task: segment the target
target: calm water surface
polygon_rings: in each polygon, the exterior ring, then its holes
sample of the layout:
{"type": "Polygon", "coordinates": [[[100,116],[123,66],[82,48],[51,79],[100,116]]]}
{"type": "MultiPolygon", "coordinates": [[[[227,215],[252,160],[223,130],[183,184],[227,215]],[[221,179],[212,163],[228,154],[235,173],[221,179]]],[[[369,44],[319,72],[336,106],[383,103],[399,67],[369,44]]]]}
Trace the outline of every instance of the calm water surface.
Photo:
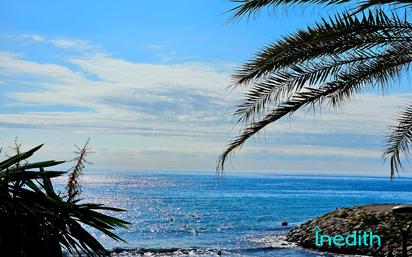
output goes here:
{"type": "Polygon", "coordinates": [[[239,176],[227,176],[218,179],[213,175],[142,174],[138,173],[112,172],[110,173],[90,173],[82,176],[83,191],[82,198],[92,202],[97,202],[126,209],[129,211],[118,216],[132,223],[128,231],[118,229],[118,234],[126,240],[129,244],[114,242],[97,232],[92,231],[106,247],[150,248],[167,250],[172,248],[195,249],[187,252],[192,256],[213,256],[217,254],[216,249],[223,249],[222,256],[285,256],[298,257],[320,256],[321,254],[304,251],[300,249],[282,244],[280,235],[288,230],[281,227],[281,222],[287,220],[292,227],[316,216],[340,207],[347,207],[355,205],[378,203],[412,203],[412,179],[397,179],[394,183],[387,178],[353,177],[299,176],[264,175],[251,177],[239,176]]]}

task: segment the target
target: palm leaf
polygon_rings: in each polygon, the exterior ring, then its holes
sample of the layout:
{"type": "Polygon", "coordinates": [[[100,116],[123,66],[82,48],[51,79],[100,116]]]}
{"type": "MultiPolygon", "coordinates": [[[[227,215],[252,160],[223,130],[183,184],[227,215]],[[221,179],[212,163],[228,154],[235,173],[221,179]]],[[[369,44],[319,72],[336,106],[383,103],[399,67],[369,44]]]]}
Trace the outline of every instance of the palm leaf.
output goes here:
{"type": "Polygon", "coordinates": [[[282,5],[303,5],[307,4],[326,5],[337,5],[341,4],[350,3],[355,6],[354,10],[356,14],[356,12],[360,12],[366,9],[377,6],[380,7],[384,5],[398,5],[402,7],[408,6],[412,4],[412,0],[347,0],[231,0],[234,2],[238,4],[238,5],[229,11],[233,13],[232,15],[232,19],[238,18],[244,16],[249,17],[256,14],[263,8],[274,7],[282,5]]]}
{"type": "Polygon", "coordinates": [[[224,151],[220,156],[218,160],[217,169],[219,171],[223,170],[226,159],[235,150],[241,148],[244,143],[250,138],[268,125],[280,119],[286,115],[294,112],[305,106],[323,102],[327,100],[333,105],[337,105],[346,100],[354,93],[367,86],[386,85],[390,80],[399,75],[402,69],[408,68],[412,58],[412,47],[408,44],[401,44],[394,46],[386,51],[387,55],[374,59],[368,63],[363,63],[349,69],[337,76],[337,79],[326,83],[319,88],[306,88],[292,96],[292,97],[272,110],[261,120],[248,125],[244,128],[239,136],[229,143],[224,151]]]}
{"type": "Polygon", "coordinates": [[[359,17],[346,14],[339,14],[332,18],[323,21],[305,30],[301,30],[277,42],[270,45],[260,52],[256,54],[256,57],[242,66],[234,75],[235,85],[241,85],[254,82],[254,80],[263,79],[275,72],[285,69],[289,69],[295,65],[304,66],[306,61],[315,61],[320,58],[340,55],[344,55],[349,51],[358,51],[366,49],[372,49],[380,47],[385,47],[389,44],[403,42],[410,42],[412,38],[412,25],[406,21],[406,16],[402,18],[395,13],[387,14],[381,10],[377,10],[373,12],[364,13],[359,17]]]}
{"type": "Polygon", "coordinates": [[[226,160],[230,154],[236,150],[241,148],[244,143],[251,137],[267,126],[269,124],[275,121],[280,119],[286,115],[292,113],[296,111],[300,108],[309,104],[319,102],[323,98],[328,95],[338,90],[342,85],[340,84],[336,84],[334,85],[326,86],[319,89],[311,88],[305,88],[305,92],[300,92],[295,95],[289,100],[281,104],[270,113],[263,119],[259,121],[253,123],[244,128],[239,136],[229,143],[223,153],[219,157],[217,165],[217,171],[223,171],[225,164],[226,160]]]}
{"type": "Polygon", "coordinates": [[[390,162],[391,172],[391,176],[394,176],[394,174],[399,172],[400,169],[402,169],[401,160],[401,153],[406,157],[409,153],[409,148],[412,138],[412,105],[408,105],[404,110],[400,117],[398,119],[398,124],[392,128],[392,132],[387,138],[387,142],[385,148],[384,154],[385,158],[389,158],[390,162]]]}
{"type": "Polygon", "coordinates": [[[341,74],[350,70],[358,65],[363,65],[367,62],[371,62],[375,59],[384,58],[392,54],[390,53],[379,53],[370,51],[366,49],[355,51],[352,53],[346,53],[345,56],[334,55],[320,60],[316,60],[302,64],[293,65],[286,71],[275,72],[268,78],[251,86],[237,106],[234,115],[239,118],[237,122],[242,122],[246,123],[260,118],[272,104],[277,104],[284,99],[288,99],[306,85],[310,85],[310,87],[317,87],[331,79],[338,79],[341,74]]]}

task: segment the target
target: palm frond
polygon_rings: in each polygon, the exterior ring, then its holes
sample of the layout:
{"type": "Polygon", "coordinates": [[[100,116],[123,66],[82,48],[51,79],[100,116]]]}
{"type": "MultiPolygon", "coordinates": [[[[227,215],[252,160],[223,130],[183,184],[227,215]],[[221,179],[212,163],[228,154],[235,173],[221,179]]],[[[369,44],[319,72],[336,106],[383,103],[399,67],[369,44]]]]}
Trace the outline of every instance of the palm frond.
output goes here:
{"type": "Polygon", "coordinates": [[[395,15],[389,16],[381,11],[365,13],[362,18],[344,16],[340,16],[343,20],[331,20],[299,33],[279,43],[274,44],[262,53],[258,54],[258,58],[246,64],[235,76],[238,85],[247,84],[247,91],[237,106],[234,115],[238,118],[238,122],[250,122],[263,117],[270,106],[283,101],[305,86],[310,87],[317,87],[328,81],[337,79],[345,73],[351,74],[350,70],[363,69],[362,66],[374,66],[373,62],[379,59],[391,58],[390,56],[396,56],[401,53],[404,45],[409,45],[412,39],[412,26],[406,20],[395,15]],[[402,45],[396,49],[395,45],[402,45]]]}
{"type": "Polygon", "coordinates": [[[343,56],[339,55],[335,55],[317,60],[292,65],[289,69],[275,72],[268,78],[251,86],[244,95],[243,99],[239,102],[235,111],[234,116],[239,117],[238,122],[246,123],[260,118],[267,110],[271,105],[279,103],[283,99],[287,99],[305,86],[314,88],[319,86],[323,83],[330,79],[337,79],[342,71],[346,72],[356,65],[363,64],[374,59],[385,57],[389,54],[373,52],[367,49],[363,49],[347,53],[343,56]]]}
{"type": "Polygon", "coordinates": [[[271,6],[273,7],[281,5],[304,4],[321,4],[325,5],[340,4],[352,1],[350,0],[231,0],[239,5],[229,11],[233,13],[232,18],[242,17],[246,15],[248,17],[257,13],[263,8],[266,8],[271,6]]]}
{"type": "Polygon", "coordinates": [[[362,11],[375,6],[382,7],[380,6],[388,5],[392,7],[401,8],[410,8],[412,5],[412,1],[410,0],[367,0],[365,1],[361,1],[361,3],[360,3],[355,11],[355,13],[359,12],[363,12],[362,11]]]}
{"type": "Polygon", "coordinates": [[[389,158],[390,162],[391,176],[392,177],[402,169],[401,160],[401,154],[407,157],[409,154],[409,147],[411,143],[412,139],[412,103],[406,107],[401,115],[397,121],[397,125],[392,127],[392,132],[387,138],[384,154],[385,159],[389,158]]]}
{"type": "Polygon", "coordinates": [[[332,5],[336,5],[348,3],[352,2],[351,6],[355,6],[354,11],[356,13],[372,7],[380,7],[384,5],[398,5],[402,7],[409,6],[412,4],[412,0],[231,0],[234,2],[238,4],[238,5],[229,11],[233,13],[231,19],[233,19],[245,16],[249,17],[256,14],[263,8],[275,7],[282,5],[302,5],[306,4],[326,5],[324,6],[332,5]]]}
{"type": "Polygon", "coordinates": [[[230,154],[236,150],[241,148],[244,143],[251,137],[267,126],[269,124],[275,121],[280,119],[286,115],[294,112],[301,108],[301,107],[321,101],[321,99],[330,94],[338,90],[342,85],[340,84],[331,85],[325,86],[319,89],[311,88],[305,88],[305,92],[300,92],[296,94],[289,100],[281,104],[277,107],[263,119],[259,121],[253,123],[244,128],[239,136],[229,143],[223,153],[219,157],[217,164],[217,171],[223,171],[225,164],[226,160],[230,154]]]}
{"type": "Polygon", "coordinates": [[[378,55],[377,57],[351,67],[341,74],[338,75],[337,79],[345,84],[345,86],[329,95],[328,95],[327,99],[330,105],[335,106],[340,106],[345,100],[350,99],[353,94],[359,92],[363,86],[379,87],[380,88],[390,85],[390,83],[400,78],[403,71],[408,71],[412,60],[412,44],[406,43],[408,44],[396,44],[388,47],[382,55],[378,55]]]}
{"type": "Polygon", "coordinates": [[[402,69],[408,68],[412,60],[412,48],[410,44],[398,44],[387,50],[386,54],[370,61],[358,65],[338,74],[336,79],[327,83],[319,88],[307,88],[293,95],[290,99],[276,107],[271,111],[261,120],[253,123],[245,127],[239,136],[229,143],[224,151],[220,156],[218,160],[217,169],[219,171],[223,170],[226,159],[235,150],[241,148],[244,143],[251,137],[267,126],[267,125],[276,121],[288,114],[292,114],[299,109],[305,106],[323,102],[327,100],[333,105],[337,105],[348,99],[354,93],[366,86],[386,85],[390,80],[399,75],[402,69]]]}
{"type": "Polygon", "coordinates": [[[402,17],[395,13],[388,14],[381,10],[371,11],[360,16],[351,16],[347,14],[339,14],[305,30],[301,30],[277,42],[270,45],[260,52],[256,54],[256,57],[242,66],[234,75],[235,85],[242,85],[250,83],[260,79],[265,79],[275,72],[287,69],[294,65],[303,64],[308,61],[315,60],[319,58],[342,54],[351,51],[384,47],[388,44],[399,42],[410,42],[412,38],[412,25],[406,20],[406,16],[402,17]]]}

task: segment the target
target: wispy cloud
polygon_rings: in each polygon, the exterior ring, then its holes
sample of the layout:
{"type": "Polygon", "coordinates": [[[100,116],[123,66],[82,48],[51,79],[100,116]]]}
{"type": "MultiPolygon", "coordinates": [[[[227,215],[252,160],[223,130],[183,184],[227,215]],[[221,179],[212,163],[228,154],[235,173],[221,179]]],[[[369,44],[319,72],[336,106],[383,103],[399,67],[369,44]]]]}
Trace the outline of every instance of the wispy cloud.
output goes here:
{"type": "Polygon", "coordinates": [[[146,47],[152,49],[163,49],[167,47],[166,45],[158,44],[147,44],[146,47]]]}
{"type": "Polygon", "coordinates": [[[50,39],[46,37],[40,35],[34,34],[25,34],[21,35],[0,35],[0,39],[5,40],[11,40],[24,42],[35,43],[44,43],[49,44],[56,47],[73,50],[80,51],[100,50],[101,46],[92,43],[88,41],[84,40],[65,38],[50,39]]]}
{"type": "Polygon", "coordinates": [[[92,130],[99,128],[106,130],[136,132],[143,127],[163,133],[167,129],[171,131],[180,131],[179,127],[185,124],[186,129],[181,129],[181,134],[193,128],[197,135],[203,131],[206,135],[214,128],[203,126],[209,122],[216,122],[215,134],[219,129],[220,123],[225,123],[230,97],[222,93],[222,89],[228,82],[228,74],[216,71],[212,65],[197,63],[186,63],[175,65],[158,65],[130,62],[105,55],[97,55],[85,57],[69,58],[65,61],[75,65],[79,70],[75,71],[63,65],[43,63],[25,60],[19,55],[8,53],[0,53],[0,69],[2,78],[13,79],[23,79],[32,86],[29,91],[12,92],[7,95],[16,105],[57,106],[54,112],[35,113],[3,114],[0,118],[4,125],[8,123],[42,127],[63,126],[68,129],[88,126],[92,130]],[[64,116],[59,114],[59,105],[69,105],[87,108],[89,111],[81,113],[68,113],[64,116]],[[27,82],[33,77],[37,78],[32,82],[27,82]]]}
{"type": "MultiPolygon", "coordinates": [[[[71,49],[79,52],[62,54],[57,61],[42,61],[28,58],[19,52],[0,52],[0,88],[3,92],[2,112],[0,112],[0,126],[2,130],[24,129],[42,131],[56,131],[60,133],[81,133],[91,135],[127,138],[127,142],[117,145],[114,139],[109,144],[96,146],[114,154],[109,159],[114,162],[122,162],[124,156],[140,156],[139,160],[153,163],[146,168],[159,165],[177,166],[190,156],[191,161],[185,162],[186,168],[201,165],[208,169],[213,169],[216,158],[231,134],[235,137],[238,127],[234,127],[231,115],[234,105],[239,97],[239,91],[232,92],[227,89],[234,64],[197,62],[182,60],[174,64],[163,63],[157,64],[132,61],[108,54],[97,45],[86,41],[74,39],[52,39],[33,34],[17,36],[2,36],[1,40],[24,40],[62,49],[71,49]],[[12,111],[18,107],[25,107],[25,111],[12,111]]],[[[258,146],[252,142],[248,143],[240,156],[248,156],[250,164],[240,161],[241,167],[252,167],[253,161],[262,158],[270,159],[273,155],[278,159],[296,157],[363,159],[380,158],[380,149],[362,146],[361,142],[345,147],[333,144],[356,135],[371,136],[382,136],[399,107],[408,100],[411,94],[396,94],[384,97],[374,94],[365,94],[339,111],[325,110],[312,118],[304,112],[296,112],[291,121],[287,119],[268,127],[264,136],[269,143],[258,146]],[[291,134],[301,138],[311,135],[311,140],[297,144],[278,141],[284,137],[292,138],[291,134]],[[326,144],[319,138],[332,134],[334,139],[326,144]]],[[[159,45],[147,45],[154,49],[164,49],[159,45]]],[[[100,161],[107,165],[108,159],[100,156],[100,161]]],[[[285,164],[277,169],[287,169],[285,164]]],[[[269,160],[267,167],[273,164],[269,160]]]]}
{"type": "Polygon", "coordinates": [[[100,47],[96,45],[83,40],[65,39],[54,39],[52,40],[45,41],[52,44],[57,47],[69,49],[73,49],[85,51],[83,50],[90,50],[97,49],[100,47]]]}
{"type": "Polygon", "coordinates": [[[381,157],[381,152],[377,150],[372,150],[362,149],[343,147],[334,147],[314,145],[304,145],[289,144],[285,145],[276,145],[268,147],[251,147],[250,149],[246,149],[245,155],[250,154],[268,155],[275,156],[283,155],[296,156],[307,156],[316,158],[317,157],[324,156],[333,158],[334,157],[357,158],[373,158],[375,159],[381,157]]]}

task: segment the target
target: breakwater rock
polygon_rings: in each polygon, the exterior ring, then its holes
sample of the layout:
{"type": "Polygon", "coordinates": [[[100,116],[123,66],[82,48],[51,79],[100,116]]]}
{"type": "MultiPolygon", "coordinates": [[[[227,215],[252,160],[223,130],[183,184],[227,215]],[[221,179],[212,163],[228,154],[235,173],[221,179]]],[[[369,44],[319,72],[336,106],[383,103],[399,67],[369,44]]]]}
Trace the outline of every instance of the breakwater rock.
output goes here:
{"type": "MultiPolygon", "coordinates": [[[[372,256],[387,257],[398,257],[402,256],[402,252],[401,248],[402,242],[402,237],[391,210],[395,205],[384,204],[380,205],[376,205],[358,206],[350,208],[340,208],[306,222],[288,232],[286,236],[288,241],[294,243],[303,248],[334,253],[372,256]],[[370,237],[371,233],[380,237],[381,242],[379,247],[377,238],[375,237],[373,243],[370,238],[358,240],[355,245],[353,237],[345,241],[346,236],[353,235],[354,231],[359,236],[366,235],[370,237]],[[331,241],[325,236],[322,245],[320,241],[320,235],[326,235],[331,236],[331,241]],[[334,242],[333,239],[335,235],[340,235],[334,242]]],[[[412,241],[408,241],[408,254],[412,257],[412,241]]]]}

